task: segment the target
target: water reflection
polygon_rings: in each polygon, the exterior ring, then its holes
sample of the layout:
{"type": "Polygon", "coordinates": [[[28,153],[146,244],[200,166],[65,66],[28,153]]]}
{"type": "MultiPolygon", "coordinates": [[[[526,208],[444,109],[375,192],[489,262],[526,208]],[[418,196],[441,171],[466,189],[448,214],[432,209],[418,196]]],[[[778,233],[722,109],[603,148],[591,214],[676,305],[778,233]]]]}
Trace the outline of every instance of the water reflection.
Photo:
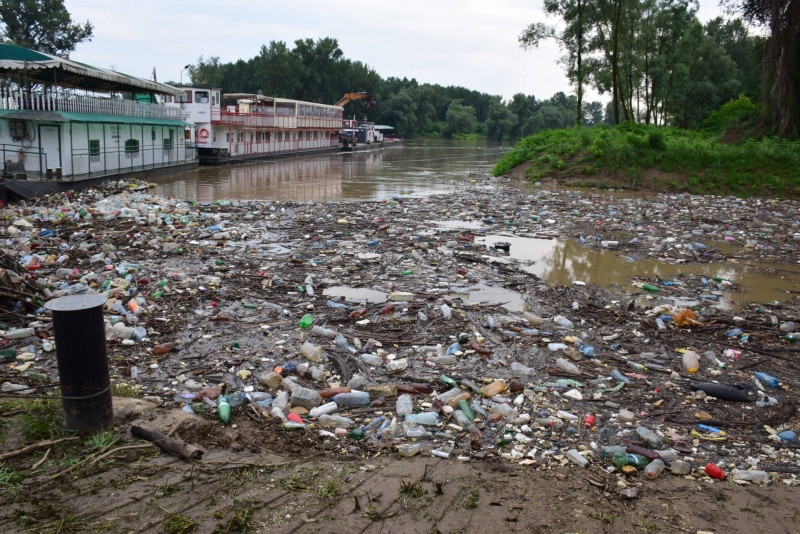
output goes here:
{"type": "Polygon", "coordinates": [[[211,202],[224,199],[300,201],[381,200],[397,196],[409,197],[449,192],[471,175],[487,175],[505,149],[499,146],[441,141],[423,141],[390,148],[354,153],[332,153],[316,156],[305,156],[218,167],[203,167],[175,175],[154,179],[160,195],[202,202],[211,202]]]}
{"type": "Polygon", "coordinates": [[[476,239],[476,243],[483,243],[491,247],[498,242],[507,242],[511,244],[509,255],[525,264],[524,270],[553,284],[570,286],[574,281],[592,283],[611,290],[623,289],[629,291],[634,289],[631,285],[631,279],[641,278],[671,280],[682,274],[692,274],[711,278],[716,277],[728,280],[735,284],[737,291],[726,291],[720,304],[724,309],[739,306],[749,301],[758,302],[768,302],[787,299],[787,291],[794,290],[800,282],[800,267],[786,266],[779,272],[775,272],[774,266],[754,262],[745,264],[726,263],[694,264],[671,264],[652,259],[629,261],[616,251],[591,249],[574,240],[551,240],[500,235],[489,235],[476,239]]]}

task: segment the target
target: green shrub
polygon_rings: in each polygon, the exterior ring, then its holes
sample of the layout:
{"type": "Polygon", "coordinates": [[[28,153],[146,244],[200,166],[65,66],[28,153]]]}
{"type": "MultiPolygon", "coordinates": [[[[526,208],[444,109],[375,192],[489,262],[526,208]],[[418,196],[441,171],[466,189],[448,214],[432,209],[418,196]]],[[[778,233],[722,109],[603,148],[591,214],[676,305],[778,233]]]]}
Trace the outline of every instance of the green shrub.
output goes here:
{"type": "Polygon", "coordinates": [[[745,95],[740,95],[737,100],[731,100],[722,106],[717,110],[712,111],[709,115],[702,123],[701,128],[705,131],[719,134],[723,132],[727,129],[738,124],[745,123],[753,119],[757,116],[758,106],[754,103],[745,95]]]}

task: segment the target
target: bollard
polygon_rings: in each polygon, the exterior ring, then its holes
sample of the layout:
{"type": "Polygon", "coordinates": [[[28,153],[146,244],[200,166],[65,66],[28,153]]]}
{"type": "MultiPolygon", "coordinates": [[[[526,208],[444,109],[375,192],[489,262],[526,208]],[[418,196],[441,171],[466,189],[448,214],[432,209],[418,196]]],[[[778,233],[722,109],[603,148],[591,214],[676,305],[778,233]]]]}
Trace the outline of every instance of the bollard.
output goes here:
{"type": "Polygon", "coordinates": [[[107,299],[102,295],[87,294],[61,297],[48,302],[46,306],[52,313],[63,407],[65,414],[65,425],[67,429],[87,433],[110,428],[113,422],[113,412],[106,347],[103,307],[107,299]]]}

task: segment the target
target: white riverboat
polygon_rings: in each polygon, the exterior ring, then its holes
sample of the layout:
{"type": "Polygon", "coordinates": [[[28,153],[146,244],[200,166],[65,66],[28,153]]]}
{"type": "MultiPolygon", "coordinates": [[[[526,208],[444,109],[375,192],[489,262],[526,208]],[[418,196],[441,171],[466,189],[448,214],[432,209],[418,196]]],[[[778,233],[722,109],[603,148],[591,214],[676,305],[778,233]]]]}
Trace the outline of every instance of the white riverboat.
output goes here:
{"type": "Polygon", "coordinates": [[[147,177],[198,165],[195,147],[185,138],[185,129],[192,125],[186,121],[181,109],[165,105],[165,99],[184,93],[171,86],[8,44],[0,44],[0,152],[4,185],[8,194],[24,197],[89,185],[113,177],[147,177]]]}

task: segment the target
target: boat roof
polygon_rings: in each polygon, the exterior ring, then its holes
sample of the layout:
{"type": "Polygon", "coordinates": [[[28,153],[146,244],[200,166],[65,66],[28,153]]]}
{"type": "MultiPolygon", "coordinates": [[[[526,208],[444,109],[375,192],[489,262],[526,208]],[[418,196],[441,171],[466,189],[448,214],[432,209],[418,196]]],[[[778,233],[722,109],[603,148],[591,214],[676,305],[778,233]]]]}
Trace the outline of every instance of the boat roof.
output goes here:
{"type": "Polygon", "coordinates": [[[182,94],[180,90],[168,85],[107,69],[93,66],[72,60],[10,44],[0,44],[0,76],[29,82],[83,89],[98,92],[109,92],[152,93],[172,95],[182,94]]]}

